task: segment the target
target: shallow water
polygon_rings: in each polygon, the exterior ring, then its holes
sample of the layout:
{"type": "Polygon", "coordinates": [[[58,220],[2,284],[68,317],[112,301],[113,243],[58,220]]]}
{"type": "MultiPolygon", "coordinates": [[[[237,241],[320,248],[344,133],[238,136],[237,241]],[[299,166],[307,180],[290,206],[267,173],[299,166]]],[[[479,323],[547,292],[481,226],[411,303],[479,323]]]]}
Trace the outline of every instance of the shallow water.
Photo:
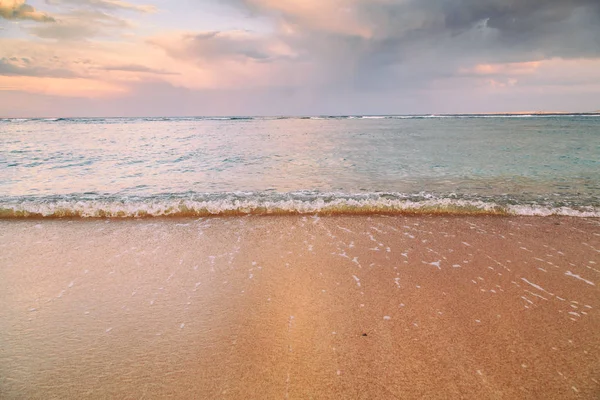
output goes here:
{"type": "Polygon", "coordinates": [[[317,202],[341,202],[332,209],[351,211],[357,206],[349,200],[372,200],[361,208],[376,211],[403,211],[407,200],[418,203],[415,209],[431,207],[433,201],[443,208],[450,202],[449,212],[456,212],[457,201],[467,201],[467,207],[488,211],[499,205],[503,212],[519,214],[578,214],[586,216],[600,215],[600,117],[573,115],[569,116],[489,116],[485,118],[451,117],[326,118],[320,119],[287,118],[211,119],[203,118],[2,120],[0,127],[0,214],[16,216],[19,210],[41,215],[70,214],[64,210],[87,210],[70,213],[77,215],[133,215],[146,209],[151,215],[170,214],[185,215],[190,208],[193,215],[265,209],[301,212],[327,210],[317,202]],[[381,202],[397,201],[391,207],[381,202]]]}

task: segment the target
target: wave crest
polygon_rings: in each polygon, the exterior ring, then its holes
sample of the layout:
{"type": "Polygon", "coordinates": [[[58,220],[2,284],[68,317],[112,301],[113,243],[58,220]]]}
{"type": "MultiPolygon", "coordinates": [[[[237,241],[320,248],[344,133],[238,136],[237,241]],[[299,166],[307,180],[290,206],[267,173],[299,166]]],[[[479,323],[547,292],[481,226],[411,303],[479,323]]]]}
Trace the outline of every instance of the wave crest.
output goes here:
{"type": "Polygon", "coordinates": [[[95,196],[69,196],[57,198],[14,198],[7,201],[0,201],[0,219],[48,218],[129,218],[229,216],[252,215],[344,214],[348,215],[381,214],[485,215],[514,215],[545,216],[556,215],[580,217],[600,217],[600,207],[589,206],[576,208],[567,206],[558,206],[496,201],[492,199],[467,199],[454,196],[441,197],[426,194],[408,195],[395,193],[343,194],[297,193],[227,193],[223,194],[168,195],[149,197],[122,198],[95,196]]]}

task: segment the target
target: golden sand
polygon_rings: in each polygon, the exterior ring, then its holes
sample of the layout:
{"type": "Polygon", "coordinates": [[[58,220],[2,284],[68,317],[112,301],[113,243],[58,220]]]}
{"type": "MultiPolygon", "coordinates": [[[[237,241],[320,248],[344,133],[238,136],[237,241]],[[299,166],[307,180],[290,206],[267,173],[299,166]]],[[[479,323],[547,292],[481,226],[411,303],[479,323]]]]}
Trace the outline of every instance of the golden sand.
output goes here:
{"type": "Polygon", "coordinates": [[[486,399],[600,398],[600,221],[596,219],[516,217],[370,216],[280,216],[111,221],[0,221],[0,398],[245,398],[486,399]]]}

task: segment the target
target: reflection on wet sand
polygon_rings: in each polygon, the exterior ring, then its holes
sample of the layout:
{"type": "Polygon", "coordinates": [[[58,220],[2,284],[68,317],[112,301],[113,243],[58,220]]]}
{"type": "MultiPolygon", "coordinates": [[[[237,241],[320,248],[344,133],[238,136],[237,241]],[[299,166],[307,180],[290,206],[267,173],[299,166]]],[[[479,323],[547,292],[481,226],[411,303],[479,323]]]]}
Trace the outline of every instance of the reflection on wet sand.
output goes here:
{"type": "Polygon", "coordinates": [[[600,317],[600,222],[596,219],[505,217],[289,216],[109,221],[0,221],[0,398],[161,397],[206,398],[596,398],[600,393],[600,317]]]}

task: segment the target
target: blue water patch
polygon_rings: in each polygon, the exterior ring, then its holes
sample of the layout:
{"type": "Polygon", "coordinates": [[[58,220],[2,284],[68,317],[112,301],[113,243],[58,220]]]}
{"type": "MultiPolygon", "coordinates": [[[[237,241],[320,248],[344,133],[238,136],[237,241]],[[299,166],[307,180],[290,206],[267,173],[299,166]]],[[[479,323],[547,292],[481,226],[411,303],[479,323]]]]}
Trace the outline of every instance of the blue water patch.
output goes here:
{"type": "Polygon", "coordinates": [[[88,192],[149,198],[186,193],[220,194],[237,192],[286,194],[300,192],[357,194],[362,193],[428,193],[443,199],[455,195],[470,201],[480,200],[497,204],[543,205],[547,207],[597,207],[600,193],[600,119],[596,115],[476,115],[261,117],[213,117],[3,119],[0,124],[0,204],[8,198],[71,196],[88,192]]]}

